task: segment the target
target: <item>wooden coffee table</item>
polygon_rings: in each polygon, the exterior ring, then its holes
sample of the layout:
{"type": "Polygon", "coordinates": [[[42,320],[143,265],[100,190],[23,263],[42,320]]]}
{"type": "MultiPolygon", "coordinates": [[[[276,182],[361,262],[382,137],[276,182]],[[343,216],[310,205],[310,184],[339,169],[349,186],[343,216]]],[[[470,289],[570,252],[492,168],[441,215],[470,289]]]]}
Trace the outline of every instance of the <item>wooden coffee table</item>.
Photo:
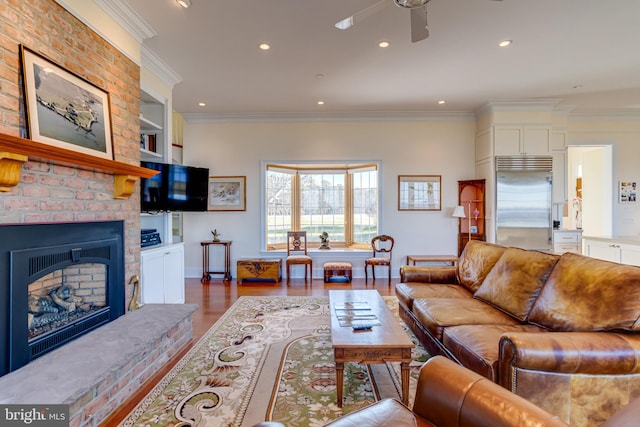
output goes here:
{"type": "Polygon", "coordinates": [[[337,404],[342,408],[344,366],[344,362],[355,362],[369,364],[379,364],[387,362],[401,362],[402,401],[408,404],[411,351],[414,345],[394,314],[390,311],[379,293],[374,290],[329,290],[329,298],[331,317],[331,333],[336,369],[337,404]],[[355,331],[349,326],[341,326],[334,308],[347,302],[359,302],[366,303],[381,324],[380,326],[372,326],[371,330],[363,331],[355,331]]]}

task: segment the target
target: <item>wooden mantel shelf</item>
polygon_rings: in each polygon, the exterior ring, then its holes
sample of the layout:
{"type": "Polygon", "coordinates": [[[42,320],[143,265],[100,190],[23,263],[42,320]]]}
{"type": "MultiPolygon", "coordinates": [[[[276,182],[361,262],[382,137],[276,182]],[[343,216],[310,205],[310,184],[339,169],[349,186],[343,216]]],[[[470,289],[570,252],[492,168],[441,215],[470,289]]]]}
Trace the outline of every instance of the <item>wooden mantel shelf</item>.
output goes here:
{"type": "Polygon", "coordinates": [[[0,191],[7,191],[19,183],[21,166],[29,157],[45,159],[74,165],[92,170],[99,170],[114,174],[114,198],[121,199],[129,197],[133,192],[133,188],[136,181],[139,177],[149,178],[159,173],[158,171],[107,159],[85,155],[77,152],[31,140],[0,133],[0,191]]]}

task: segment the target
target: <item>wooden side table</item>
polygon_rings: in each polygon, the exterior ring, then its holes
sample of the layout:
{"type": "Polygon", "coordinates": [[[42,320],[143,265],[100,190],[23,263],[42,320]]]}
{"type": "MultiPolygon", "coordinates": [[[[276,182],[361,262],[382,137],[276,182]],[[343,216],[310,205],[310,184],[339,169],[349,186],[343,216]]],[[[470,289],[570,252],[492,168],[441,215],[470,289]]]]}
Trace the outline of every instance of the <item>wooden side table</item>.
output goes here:
{"type": "Polygon", "coordinates": [[[419,262],[440,262],[449,264],[453,266],[457,265],[458,257],[454,255],[407,255],[407,265],[415,265],[419,262]]]}
{"type": "Polygon", "coordinates": [[[231,266],[230,247],[233,241],[201,241],[203,261],[203,274],[201,280],[202,283],[206,283],[210,281],[211,277],[211,274],[223,274],[223,281],[231,281],[231,275],[230,270],[231,266]],[[209,271],[209,249],[210,245],[224,245],[224,271],[209,271]]]}

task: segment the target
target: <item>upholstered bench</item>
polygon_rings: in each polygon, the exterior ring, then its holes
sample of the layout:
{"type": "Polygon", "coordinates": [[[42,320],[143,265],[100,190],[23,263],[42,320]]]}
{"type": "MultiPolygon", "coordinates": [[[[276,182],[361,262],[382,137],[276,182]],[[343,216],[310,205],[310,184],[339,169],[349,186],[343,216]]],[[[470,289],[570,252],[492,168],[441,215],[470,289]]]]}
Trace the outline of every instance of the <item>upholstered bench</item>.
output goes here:
{"type": "Polygon", "coordinates": [[[268,280],[276,282],[281,281],[282,273],[282,260],[278,258],[268,259],[270,258],[254,258],[250,259],[241,259],[237,261],[237,282],[241,283],[245,280],[249,280],[264,281],[268,280]]]}
{"type": "Polygon", "coordinates": [[[330,261],[323,264],[324,272],[324,282],[329,282],[332,278],[337,277],[341,277],[345,278],[350,283],[352,279],[352,265],[350,262],[340,261],[330,261]]]}

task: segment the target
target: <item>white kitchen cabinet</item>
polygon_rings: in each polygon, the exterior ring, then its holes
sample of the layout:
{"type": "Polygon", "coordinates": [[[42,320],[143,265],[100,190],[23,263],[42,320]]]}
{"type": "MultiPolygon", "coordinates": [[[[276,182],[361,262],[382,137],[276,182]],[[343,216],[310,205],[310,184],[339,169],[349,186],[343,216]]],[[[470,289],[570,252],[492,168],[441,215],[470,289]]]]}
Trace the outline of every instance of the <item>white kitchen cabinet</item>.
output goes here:
{"type": "Polygon", "coordinates": [[[640,266],[640,238],[633,236],[631,237],[614,237],[610,238],[588,237],[583,237],[583,250],[585,255],[604,260],[636,266],[640,266]]]}
{"type": "Polygon", "coordinates": [[[500,125],[494,127],[494,148],[496,156],[515,155],[543,155],[550,154],[550,142],[551,128],[546,126],[534,126],[520,125],[510,126],[500,125]]]}
{"type": "Polygon", "coordinates": [[[552,163],[553,161],[552,170],[553,177],[552,198],[552,202],[562,204],[568,202],[568,189],[567,166],[567,152],[566,151],[552,151],[552,163]]]}
{"type": "Polygon", "coordinates": [[[557,230],[553,230],[553,247],[554,253],[561,254],[567,252],[582,254],[582,230],[577,230],[559,229],[557,230]]]}
{"type": "Polygon", "coordinates": [[[621,263],[636,266],[640,266],[640,245],[629,244],[625,243],[620,243],[620,255],[621,263]]]}
{"type": "Polygon", "coordinates": [[[184,248],[182,243],[167,245],[141,250],[141,299],[142,303],[154,303],[179,304],[184,303],[184,248]]]}
{"type": "Polygon", "coordinates": [[[619,245],[615,242],[611,240],[596,240],[584,237],[583,240],[583,254],[595,258],[607,261],[617,262],[619,263],[621,259],[619,245]]]}
{"type": "Polygon", "coordinates": [[[568,174],[567,159],[566,132],[562,131],[555,131],[551,133],[550,147],[553,159],[553,185],[552,202],[560,204],[568,203],[568,174]]]}

